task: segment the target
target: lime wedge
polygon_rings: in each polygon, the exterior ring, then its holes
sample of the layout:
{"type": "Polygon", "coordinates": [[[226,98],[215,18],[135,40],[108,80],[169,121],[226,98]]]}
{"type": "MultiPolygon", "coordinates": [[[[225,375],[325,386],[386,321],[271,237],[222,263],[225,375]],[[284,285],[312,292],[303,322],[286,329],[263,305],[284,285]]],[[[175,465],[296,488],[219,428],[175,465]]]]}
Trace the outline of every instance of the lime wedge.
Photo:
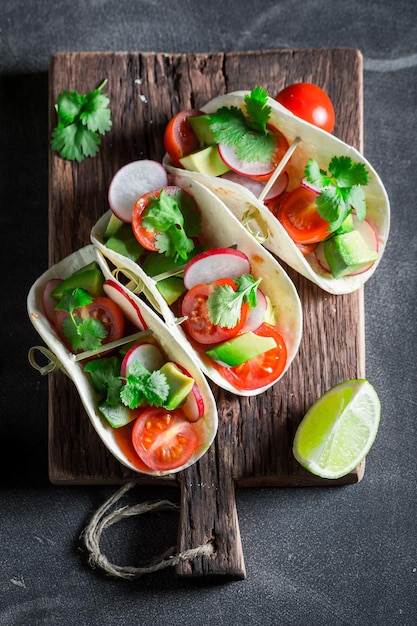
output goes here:
{"type": "Polygon", "coordinates": [[[381,407],[379,398],[373,386],[365,379],[345,381],[334,386],[325,393],[311,406],[298,426],[293,443],[293,453],[297,461],[305,468],[314,474],[324,478],[333,479],[340,478],[356,468],[369,452],[378,431],[381,407]]]}

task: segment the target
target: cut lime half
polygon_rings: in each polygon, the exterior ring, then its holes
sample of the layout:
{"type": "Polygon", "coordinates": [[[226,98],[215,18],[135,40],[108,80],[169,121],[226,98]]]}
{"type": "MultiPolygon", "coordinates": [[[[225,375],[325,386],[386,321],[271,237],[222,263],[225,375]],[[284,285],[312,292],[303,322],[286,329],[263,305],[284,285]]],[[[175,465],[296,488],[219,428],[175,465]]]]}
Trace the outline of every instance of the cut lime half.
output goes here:
{"type": "Polygon", "coordinates": [[[297,461],[305,468],[314,474],[324,478],[335,479],[344,476],[353,470],[365,457],[369,451],[377,434],[380,418],[381,407],[379,398],[373,386],[366,379],[355,379],[337,384],[317,399],[307,412],[297,428],[293,444],[293,453],[297,461]]]}

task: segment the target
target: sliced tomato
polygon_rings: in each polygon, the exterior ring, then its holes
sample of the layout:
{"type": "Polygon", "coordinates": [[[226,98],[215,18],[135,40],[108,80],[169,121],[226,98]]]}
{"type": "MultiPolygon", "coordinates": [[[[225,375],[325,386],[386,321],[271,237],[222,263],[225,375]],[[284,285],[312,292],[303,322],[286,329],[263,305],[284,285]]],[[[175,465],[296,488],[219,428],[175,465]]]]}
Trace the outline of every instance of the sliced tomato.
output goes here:
{"type": "Polygon", "coordinates": [[[164,137],[164,146],[174,165],[180,166],[179,159],[197,150],[200,146],[199,141],[189,121],[189,117],[194,117],[204,114],[200,111],[195,109],[186,109],[176,114],[169,122],[165,130],[164,137]]]}
{"type": "Polygon", "coordinates": [[[333,105],[327,93],[317,85],[310,83],[294,83],[281,90],[275,97],[276,100],[295,115],[308,122],[330,133],[333,131],[335,123],[335,113],[333,105]]]}
{"type": "Polygon", "coordinates": [[[196,451],[198,444],[198,438],[195,427],[189,422],[181,408],[170,411],[160,407],[148,407],[139,416],[134,423],[132,430],[132,444],[140,459],[150,468],[159,471],[166,471],[175,469],[187,463],[196,451]]]}
{"type": "Polygon", "coordinates": [[[329,223],[321,218],[316,208],[316,199],[317,195],[305,187],[301,186],[292,190],[285,194],[280,203],[277,212],[277,217],[289,235],[296,243],[307,244],[312,244],[324,240],[329,234],[329,223]]]}
{"type": "Polygon", "coordinates": [[[207,301],[214,288],[219,285],[230,285],[234,291],[238,288],[233,280],[228,278],[223,278],[208,284],[202,284],[196,285],[186,293],[181,303],[181,315],[187,318],[182,325],[184,329],[191,337],[195,341],[204,345],[217,343],[225,341],[237,335],[246,323],[249,309],[246,303],[242,304],[240,315],[240,320],[233,328],[229,328],[216,325],[210,319],[207,305],[207,301]]]}
{"type": "Polygon", "coordinates": [[[179,187],[171,185],[145,193],[136,201],[132,211],[132,229],[135,237],[140,244],[146,249],[152,251],[158,251],[156,244],[157,230],[147,230],[143,225],[143,220],[150,203],[152,199],[159,198],[162,190],[167,194],[186,193],[179,187]]]}
{"type": "MultiPolygon", "coordinates": [[[[83,320],[87,319],[88,317],[99,320],[103,323],[106,330],[106,336],[102,341],[103,345],[123,337],[125,322],[123,314],[119,306],[109,298],[104,296],[99,296],[89,304],[74,310],[74,315],[83,320]]],[[[55,322],[57,333],[68,349],[72,350],[72,348],[66,336],[65,336],[63,327],[65,318],[68,316],[68,312],[63,310],[56,311],[55,322]]]]}
{"type": "Polygon", "coordinates": [[[237,389],[242,390],[252,390],[260,388],[272,383],[277,380],[284,370],[287,360],[287,349],[283,338],[276,328],[269,324],[263,323],[254,333],[260,336],[274,337],[277,347],[259,355],[240,365],[232,367],[225,367],[213,361],[212,363],[222,376],[226,380],[237,389]]]}

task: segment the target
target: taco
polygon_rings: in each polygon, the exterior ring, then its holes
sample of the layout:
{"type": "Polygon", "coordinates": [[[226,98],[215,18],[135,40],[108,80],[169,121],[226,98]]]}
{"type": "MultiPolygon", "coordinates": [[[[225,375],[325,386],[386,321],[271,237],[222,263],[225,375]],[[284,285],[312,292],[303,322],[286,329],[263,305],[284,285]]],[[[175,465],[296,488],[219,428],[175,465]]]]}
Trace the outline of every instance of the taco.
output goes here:
{"type": "Polygon", "coordinates": [[[389,232],[390,210],[387,194],[379,176],[367,160],[354,148],[330,134],[295,116],[258,87],[251,91],[238,91],[215,98],[199,110],[181,112],[169,122],[165,135],[166,154],[163,161],[168,172],[199,181],[210,189],[266,248],[291,267],[327,292],[341,294],[353,292],[367,281],[374,273],[384,252],[389,232]],[[187,137],[187,142],[175,141],[176,137],[187,137]]]}
{"type": "Polygon", "coordinates": [[[296,289],[286,273],[273,256],[252,237],[215,194],[199,182],[178,176],[171,178],[167,187],[153,190],[139,198],[132,210],[131,223],[120,222],[110,210],[93,226],[90,239],[117,279],[125,283],[134,292],[142,294],[162,316],[173,336],[192,354],[201,370],[217,385],[235,394],[248,396],[260,394],[279,380],[289,368],[298,350],[302,331],[302,309],[296,289]],[[131,255],[132,231],[142,248],[131,255]]]}
{"type": "Polygon", "coordinates": [[[31,364],[45,374],[59,367],[74,382],[89,419],[107,449],[124,465],[134,471],[155,476],[166,475],[177,472],[196,462],[209,449],[217,432],[218,418],[215,400],[205,378],[193,360],[152,309],[112,278],[105,265],[100,266],[96,250],[90,245],[65,258],[45,272],[31,287],[27,301],[29,318],[48,348],[34,347],[30,352],[31,364]],[[37,349],[50,358],[47,366],[39,367],[34,356],[37,349]]]}

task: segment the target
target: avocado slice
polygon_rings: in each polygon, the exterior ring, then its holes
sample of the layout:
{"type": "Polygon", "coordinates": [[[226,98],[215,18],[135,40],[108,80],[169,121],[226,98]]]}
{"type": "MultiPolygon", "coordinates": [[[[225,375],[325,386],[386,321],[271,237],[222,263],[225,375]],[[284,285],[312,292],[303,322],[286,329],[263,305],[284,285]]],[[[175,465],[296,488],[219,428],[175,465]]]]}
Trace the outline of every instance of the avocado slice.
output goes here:
{"type": "Polygon", "coordinates": [[[240,365],[261,354],[277,347],[275,340],[271,337],[264,337],[249,331],[224,342],[205,352],[205,354],[214,360],[231,367],[240,365]]]}
{"type": "Polygon", "coordinates": [[[169,361],[162,366],[159,371],[166,376],[167,382],[169,386],[169,392],[168,397],[164,404],[165,408],[172,410],[180,406],[185,401],[195,382],[193,378],[183,373],[181,369],[173,362],[169,361]]]}
{"type": "Polygon", "coordinates": [[[144,249],[135,237],[132,231],[131,225],[126,223],[122,223],[115,233],[108,238],[105,245],[110,249],[136,262],[144,251],[144,249]]]}
{"type": "Polygon", "coordinates": [[[378,253],[368,247],[361,234],[356,230],[336,235],[327,240],[323,243],[325,256],[331,272],[335,279],[359,271],[375,261],[378,257],[378,253]]]}
{"type": "Polygon", "coordinates": [[[210,116],[205,114],[197,116],[188,118],[188,120],[198,139],[201,147],[209,146],[215,144],[215,138],[213,133],[210,127],[210,116]]]}
{"type": "Polygon", "coordinates": [[[159,281],[156,284],[157,289],[168,304],[169,305],[173,304],[186,290],[182,278],[172,276],[159,281]]]}
{"type": "Polygon", "coordinates": [[[181,164],[186,170],[198,172],[213,177],[219,176],[229,171],[229,167],[224,162],[221,158],[216,145],[211,145],[182,158],[179,160],[181,164]]]}
{"type": "Polygon", "coordinates": [[[124,426],[133,420],[137,415],[137,413],[133,411],[126,406],[122,404],[117,404],[116,406],[112,406],[104,402],[99,404],[99,409],[102,414],[113,428],[119,428],[124,426]]]}
{"type": "Polygon", "coordinates": [[[83,289],[95,297],[103,293],[102,285],[103,287],[104,277],[97,263],[94,261],[79,270],[78,270],[65,279],[51,292],[51,296],[58,301],[61,299],[65,290],[79,288],[83,289]]]}
{"type": "Polygon", "coordinates": [[[121,220],[112,212],[104,234],[104,239],[106,240],[112,236],[116,235],[117,231],[126,223],[121,220]]]}

